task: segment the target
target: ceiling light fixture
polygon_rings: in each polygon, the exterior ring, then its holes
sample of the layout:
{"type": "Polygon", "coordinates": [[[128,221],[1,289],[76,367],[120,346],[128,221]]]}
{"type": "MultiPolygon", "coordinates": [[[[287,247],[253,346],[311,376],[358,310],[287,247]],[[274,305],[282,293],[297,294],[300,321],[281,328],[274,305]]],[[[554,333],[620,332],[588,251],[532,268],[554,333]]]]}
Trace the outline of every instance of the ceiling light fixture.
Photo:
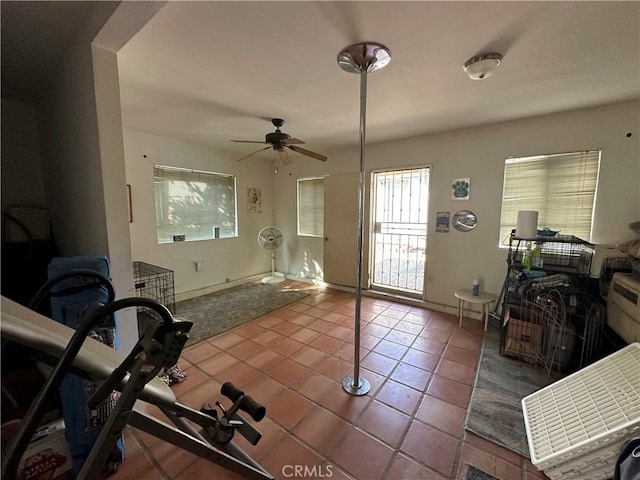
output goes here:
{"type": "Polygon", "coordinates": [[[365,152],[366,114],[367,74],[385,67],[391,61],[391,55],[388,48],[378,43],[368,42],[363,42],[346,47],[338,56],[337,60],[340,67],[346,72],[360,75],[360,97],[359,164],[358,201],[358,217],[356,255],[356,266],[354,332],[354,375],[343,378],[342,385],[344,390],[351,395],[362,396],[369,392],[370,388],[369,382],[360,376],[360,336],[363,251],[364,223],[364,174],[365,152]]]}
{"type": "Polygon", "coordinates": [[[471,80],[482,80],[489,77],[494,73],[504,57],[499,53],[491,52],[489,53],[484,53],[473,57],[466,61],[463,67],[464,70],[471,80]]]}

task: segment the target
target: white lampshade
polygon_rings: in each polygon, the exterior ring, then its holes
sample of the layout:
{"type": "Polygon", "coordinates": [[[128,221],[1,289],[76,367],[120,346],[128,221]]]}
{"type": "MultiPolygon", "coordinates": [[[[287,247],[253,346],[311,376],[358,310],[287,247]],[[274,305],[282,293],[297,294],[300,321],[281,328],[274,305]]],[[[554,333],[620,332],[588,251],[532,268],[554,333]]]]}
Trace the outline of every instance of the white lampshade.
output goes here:
{"type": "Polygon", "coordinates": [[[487,78],[493,74],[501,62],[503,57],[501,54],[493,52],[483,54],[473,57],[465,62],[463,69],[472,80],[481,80],[487,78]]]}

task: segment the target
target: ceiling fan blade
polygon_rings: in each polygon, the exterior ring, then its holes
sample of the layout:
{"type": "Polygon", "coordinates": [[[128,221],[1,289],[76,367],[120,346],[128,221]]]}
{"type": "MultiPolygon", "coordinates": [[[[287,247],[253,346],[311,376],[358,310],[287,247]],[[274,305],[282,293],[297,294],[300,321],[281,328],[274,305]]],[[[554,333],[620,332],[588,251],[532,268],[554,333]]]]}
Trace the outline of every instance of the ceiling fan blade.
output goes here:
{"type": "Polygon", "coordinates": [[[324,155],[293,145],[287,145],[287,147],[296,152],[310,157],[321,161],[326,161],[328,157],[324,155]]]}
{"type": "Polygon", "coordinates": [[[295,138],[288,138],[290,139],[283,140],[283,143],[287,145],[296,144],[305,144],[305,142],[299,139],[295,138]]]}
{"type": "Polygon", "coordinates": [[[242,140],[230,140],[231,142],[242,143],[252,143],[267,144],[267,142],[261,141],[242,140]]]}
{"type": "Polygon", "coordinates": [[[271,146],[267,146],[251,153],[243,157],[238,159],[237,161],[240,161],[249,157],[255,154],[268,149],[272,147],[271,146]]]}
{"type": "Polygon", "coordinates": [[[292,163],[292,161],[286,149],[283,148],[279,150],[275,150],[278,157],[284,165],[288,165],[292,163]]]}

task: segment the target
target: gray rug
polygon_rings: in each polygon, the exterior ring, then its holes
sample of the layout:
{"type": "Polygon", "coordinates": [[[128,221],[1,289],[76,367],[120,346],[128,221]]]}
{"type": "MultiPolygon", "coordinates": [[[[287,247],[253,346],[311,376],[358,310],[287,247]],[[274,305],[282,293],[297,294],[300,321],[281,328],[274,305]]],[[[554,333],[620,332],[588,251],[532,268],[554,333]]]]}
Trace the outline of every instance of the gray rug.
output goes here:
{"type": "Polygon", "coordinates": [[[550,383],[553,379],[547,381],[546,374],[542,369],[527,363],[505,357],[499,355],[499,333],[495,330],[490,330],[485,337],[481,359],[469,407],[465,428],[479,436],[530,459],[521,404],[521,399],[550,383]]]}
{"type": "Polygon", "coordinates": [[[466,475],[465,480],[498,480],[496,477],[480,470],[472,465],[469,465],[466,475]]]}
{"type": "Polygon", "coordinates": [[[207,339],[256,318],[267,314],[303,298],[307,296],[314,291],[312,286],[308,289],[299,289],[291,288],[288,283],[270,284],[253,282],[176,303],[176,317],[194,322],[189,335],[187,346],[207,339]]]}

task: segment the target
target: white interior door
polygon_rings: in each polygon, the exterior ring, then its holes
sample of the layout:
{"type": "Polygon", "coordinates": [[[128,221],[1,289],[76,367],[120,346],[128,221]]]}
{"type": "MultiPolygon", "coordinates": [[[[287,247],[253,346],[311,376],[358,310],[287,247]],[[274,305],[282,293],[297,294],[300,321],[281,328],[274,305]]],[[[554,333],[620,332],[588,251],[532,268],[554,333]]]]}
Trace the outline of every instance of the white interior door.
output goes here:
{"type": "MultiPolygon", "coordinates": [[[[325,177],[324,186],[324,230],[325,236],[323,257],[324,281],[331,284],[355,287],[356,280],[358,203],[358,173],[349,174],[333,175],[325,177]]],[[[365,213],[365,232],[363,243],[362,286],[366,289],[368,284],[367,253],[367,217],[365,213]]]]}

